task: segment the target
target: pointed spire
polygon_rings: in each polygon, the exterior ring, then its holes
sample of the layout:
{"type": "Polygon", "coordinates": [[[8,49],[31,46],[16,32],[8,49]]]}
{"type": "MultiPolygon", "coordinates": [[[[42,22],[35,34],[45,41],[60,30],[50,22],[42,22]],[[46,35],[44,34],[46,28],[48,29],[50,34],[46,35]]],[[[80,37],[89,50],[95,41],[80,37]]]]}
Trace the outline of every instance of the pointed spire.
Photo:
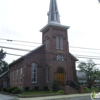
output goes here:
{"type": "Polygon", "coordinates": [[[50,0],[50,6],[48,14],[48,23],[56,23],[60,24],[60,18],[59,14],[56,0],[50,0]]]}

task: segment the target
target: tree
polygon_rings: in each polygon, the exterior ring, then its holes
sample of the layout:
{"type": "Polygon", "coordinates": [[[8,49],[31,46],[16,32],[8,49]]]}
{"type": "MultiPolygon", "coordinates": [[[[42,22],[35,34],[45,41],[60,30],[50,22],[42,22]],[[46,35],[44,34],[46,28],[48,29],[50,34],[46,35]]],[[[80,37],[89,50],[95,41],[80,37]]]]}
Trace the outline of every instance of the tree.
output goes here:
{"type": "Polygon", "coordinates": [[[0,62],[2,62],[2,61],[5,57],[6,56],[6,52],[5,51],[4,53],[2,48],[0,51],[0,62]]]}
{"type": "Polygon", "coordinates": [[[87,80],[88,84],[88,88],[91,88],[94,82],[94,80],[98,79],[100,76],[100,70],[95,67],[97,65],[92,61],[94,60],[91,59],[87,60],[87,62],[81,61],[79,65],[78,64],[78,69],[79,67],[80,71],[85,73],[85,76],[87,80]]]}
{"type": "Polygon", "coordinates": [[[57,90],[57,81],[54,79],[53,78],[52,89],[55,93],[57,90]]]}
{"type": "Polygon", "coordinates": [[[8,63],[4,61],[2,61],[2,64],[0,68],[0,74],[1,74],[8,70],[8,63]]]}
{"type": "Polygon", "coordinates": [[[4,50],[2,48],[0,51],[0,73],[4,72],[4,71],[8,70],[8,64],[4,61],[5,55],[6,57],[6,52],[2,51],[4,50]]]}

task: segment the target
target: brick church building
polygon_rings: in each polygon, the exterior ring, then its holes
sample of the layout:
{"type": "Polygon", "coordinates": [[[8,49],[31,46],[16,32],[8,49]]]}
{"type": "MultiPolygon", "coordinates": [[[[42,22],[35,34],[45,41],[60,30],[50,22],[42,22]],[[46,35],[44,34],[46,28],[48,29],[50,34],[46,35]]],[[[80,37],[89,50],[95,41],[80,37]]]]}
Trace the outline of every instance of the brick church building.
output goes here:
{"type": "Polygon", "coordinates": [[[40,31],[42,32],[42,45],[31,51],[28,54],[24,55],[15,61],[10,64],[9,65],[9,72],[10,86],[16,86],[20,88],[27,87],[27,86],[31,87],[31,88],[35,86],[39,86],[39,88],[43,88],[45,86],[51,87],[54,79],[57,81],[58,85],[66,85],[67,80],[72,80],[76,82],[77,81],[76,72],[75,63],[78,59],[72,55],[69,51],[68,32],[69,26],[62,25],[60,24],[60,20],[59,13],[56,0],[50,0],[50,6],[48,14],[48,24],[43,27],[40,31]]]}

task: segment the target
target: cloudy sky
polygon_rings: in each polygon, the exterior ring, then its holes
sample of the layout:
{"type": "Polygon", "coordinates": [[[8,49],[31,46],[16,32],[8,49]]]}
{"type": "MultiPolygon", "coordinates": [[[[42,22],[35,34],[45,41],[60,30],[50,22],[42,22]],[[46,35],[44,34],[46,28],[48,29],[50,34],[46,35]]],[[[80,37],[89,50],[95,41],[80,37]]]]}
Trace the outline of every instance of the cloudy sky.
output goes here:
{"type": "MultiPolygon", "coordinates": [[[[44,26],[47,24],[48,16],[47,18],[47,13],[49,10],[49,6],[50,0],[0,0],[0,45],[3,49],[3,46],[8,47],[18,48],[22,49],[26,49],[31,50],[41,45],[42,41],[42,34],[39,30],[44,26]],[[14,40],[27,41],[36,42],[34,43],[27,43],[15,41],[8,41],[5,39],[14,40]],[[24,46],[27,45],[29,46],[24,46]]],[[[70,26],[70,28],[68,31],[69,45],[71,46],[70,48],[70,52],[76,56],[80,60],[86,60],[89,58],[95,58],[97,59],[93,59],[96,63],[100,64],[100,50],[93,50],[96,49],[100,49],[100,44],[99,46],[100,40],[100,5],[98,2],[98,0],[57,0],[58,6],[59,11],[60,15],[61,24],[64,25],[70,26]],[[90,48],[94,48],[92,49],[72,48],[73,47],[77,47],[90,48]],[[80,57],[84,57],[80,55],[84,55],[85,58],[83,59],[80,57]],[[95,57],[90,57],[93,56],[95,57]]],[[[19,55],[23,55],[27,53],[28,52],[9,49],[4,49],[7,53],[11,53],[19,55]]],[[[7,55],[5,59],[8,63],[10,63],[14,60],[15,60],[20,57],[19,56],[15,56],[7,55]]]]}

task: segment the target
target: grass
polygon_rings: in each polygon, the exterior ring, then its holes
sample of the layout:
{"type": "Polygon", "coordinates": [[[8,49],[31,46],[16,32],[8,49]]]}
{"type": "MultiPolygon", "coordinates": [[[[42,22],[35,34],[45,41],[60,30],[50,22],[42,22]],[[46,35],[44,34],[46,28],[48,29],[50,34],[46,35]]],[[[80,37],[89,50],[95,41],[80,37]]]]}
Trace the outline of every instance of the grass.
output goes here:
{"type": "Polygon", "coordinates": [[[58,94],[56,92],[50,91],[26,91],[21,93],[23,94],[21,95],[25,96],[29,95],[33,95],[46,94],[58,94]]]}
{"type": "Polygon", "coordinates": [[[90,88],[84,88],[85,92],[90,92],[95,91],[96,93],[99,89],[98,88],[94,88],[88,89],[90,88]]]}

